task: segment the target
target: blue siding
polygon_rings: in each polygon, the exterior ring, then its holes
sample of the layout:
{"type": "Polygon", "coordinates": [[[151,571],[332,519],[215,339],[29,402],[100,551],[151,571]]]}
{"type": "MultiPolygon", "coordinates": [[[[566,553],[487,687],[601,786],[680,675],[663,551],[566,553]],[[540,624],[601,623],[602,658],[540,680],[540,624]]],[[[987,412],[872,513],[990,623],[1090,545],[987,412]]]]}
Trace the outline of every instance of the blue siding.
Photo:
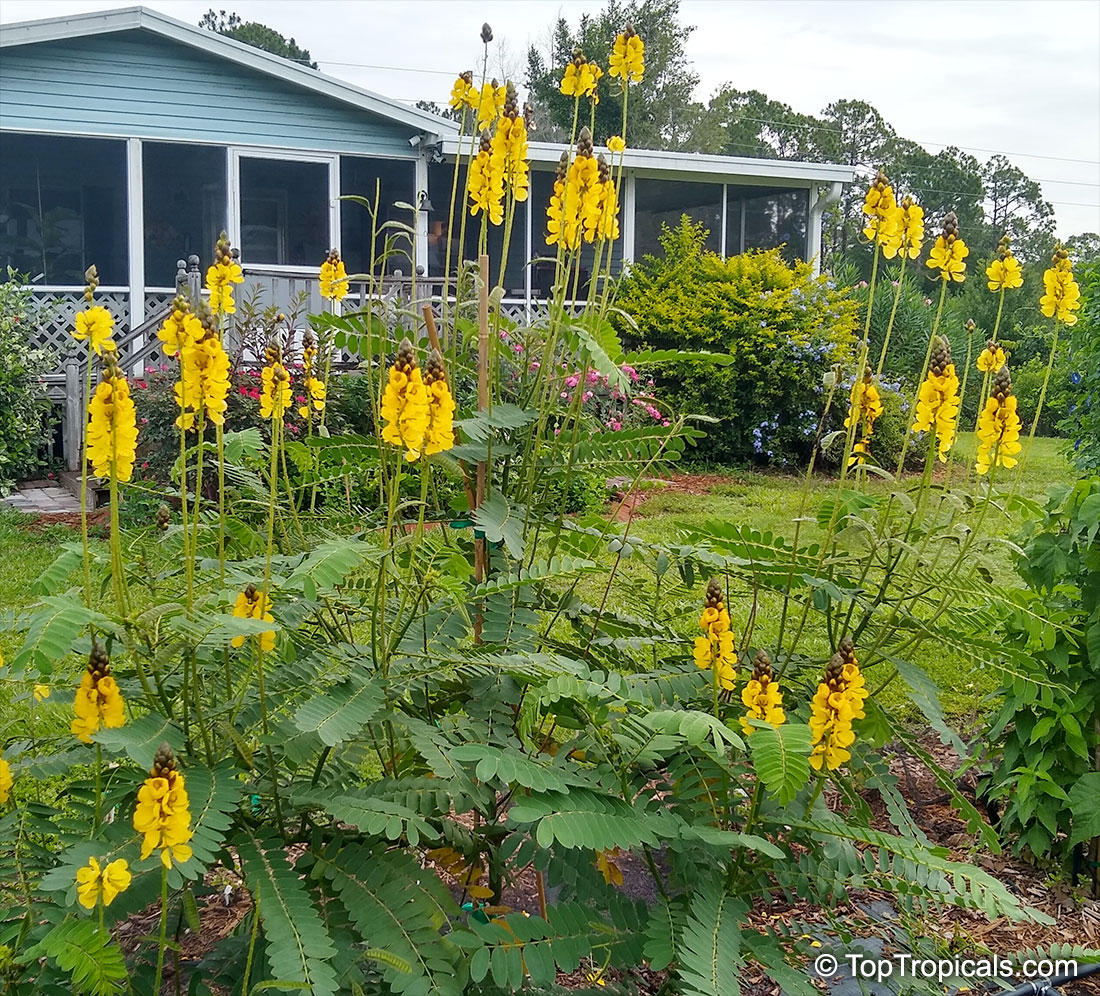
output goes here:
{"type": "Polygon", "coordinates": [[[275,77],[234,64],[191,47],[140,30],[6,48],[0,61],[0,128],[263,146],[413,158],[408,140],[413,132],[406,126],[323,95],[311,93],[275,77]]]}

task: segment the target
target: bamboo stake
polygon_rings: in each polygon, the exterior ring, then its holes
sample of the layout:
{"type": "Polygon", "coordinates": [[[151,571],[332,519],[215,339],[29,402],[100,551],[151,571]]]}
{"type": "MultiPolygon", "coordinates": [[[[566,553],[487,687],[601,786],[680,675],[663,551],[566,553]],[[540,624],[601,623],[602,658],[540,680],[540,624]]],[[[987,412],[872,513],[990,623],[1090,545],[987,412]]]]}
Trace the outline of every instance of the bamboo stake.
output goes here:
{"type": "MultiPolygon", "coordinates": [[[[488,365],[489,343],[489,256],[482,253],[479,257],[479,288],[478,311],[479,336],[478,347],[478,410],[482,412],[487,411],[489,402],[488,365]]],[[[475,582],[480,583],[486,579],[488,563],[486,539],[475,537],[475,582]]],[[[477,465],[475,510],[484,502],[486,490],[487,464],[485,460],[480,460],[477,465]]]]}
{"type": "Polygon", "coordinates": [[[426,304],[421,307],[430,343],[433,349],[442,353],[441,345],[432,307],[430,304],[426,304]]]}

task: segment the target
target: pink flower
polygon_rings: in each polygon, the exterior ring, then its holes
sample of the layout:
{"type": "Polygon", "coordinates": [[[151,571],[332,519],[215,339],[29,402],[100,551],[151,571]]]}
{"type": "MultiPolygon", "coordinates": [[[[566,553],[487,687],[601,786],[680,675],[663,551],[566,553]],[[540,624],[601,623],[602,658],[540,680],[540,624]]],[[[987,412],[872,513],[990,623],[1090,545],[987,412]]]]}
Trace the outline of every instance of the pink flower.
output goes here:
{"type": "Polygon", "coordinates": [[[239,394],[243,396],[247,396],[249,392],[249,388],[244,384],[240,384],[237,389],[239,394]]]}
{"type": "Polygon", "coordinates": [[[146,417],[142,417],[140,420],[140,424],[144,425],[149,423],[147,422],[150,420],[146,417]]]}
{"type": "Polygon", "coordinates": [[[566,378],[565,383],[567,387],[572,388],[576,387],[579,382],[579,376],[574,374],[566,378]]]}
{"type": "Polygon", "coordinates": [[[148,469],[149,465],[148,461],[144,461],[141,465],[142,470],[143,469],[148,469]]]}
{"type": "Polygon", "coordinates": [[[304,395],[296,395],[296,402],[300,405],[305,404],[307,399],[304,395]]]}
{"type": "Polygon", "coordinates": [[[596,371],[589,371],[587,378],[587,383],[590,385],[594,385],[600,381],[600,374],[596,371]]]}
{"type": "Polygon", "coordinates": [[[514,352],[518,355],[524,352],[524,346],[520,343],[514,343],[512,347],[514,352]]]}
{"type": "Polygon", "coordinates": [[[622,427],[622,423],[618,420],[612,420],[609,424],[610,428],[615,431],[620,431],[622,427]]]}

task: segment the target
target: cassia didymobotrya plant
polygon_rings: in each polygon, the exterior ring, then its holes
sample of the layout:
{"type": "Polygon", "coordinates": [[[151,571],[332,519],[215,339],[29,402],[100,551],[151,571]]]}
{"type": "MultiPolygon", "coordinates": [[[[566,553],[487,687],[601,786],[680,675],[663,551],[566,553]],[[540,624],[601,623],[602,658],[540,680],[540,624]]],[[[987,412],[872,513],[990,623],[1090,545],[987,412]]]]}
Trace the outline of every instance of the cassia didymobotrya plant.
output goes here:
{"type": "MultiPolygon", "coordinates": [[[[881,751],[894,726],[878,695],[889,682],[905,683],[940,735],[959,748],[915,659],[925,649],[994,663],[1000,648],[979,635],[1003,593],[969,571],[985,519],[1009,507],[996,478],[1014,469],[1021,428],[997,331],[977,364],[985,374],[976,483],[960,496],[935,486],[934,469],[953,449],[962,387],[936,322],[912,426],[928,440],[924,475],[915,490],[873,463],[887,340],[873,370],[866,331],[854,357],[837,491],[811,517],[806,495],[790,540],[723,521],[650,542],[602,516],[563,515],[570,488],[583,477],[625,477],[629,493],[700,434],[684,413],[610,429],[584,407],[596,380],[653,408],[626,371],[661,357],[624,353],[609,320],[632,88],[644,84],[645,42],[628,26],[612,40],[606,70],[579,51],[564,68],[560,90],[574,100],[573,127],[544,210],[553,292],[546,312],[521,322],[503,308],[503,268],[518,209],[530,197],[529,116],[513,85],[488,79],[488,25],[481,73],[462,72],[451,91],[463,135],[454,168],[442,293],[416,308],[382,294],[389,261],[415,252],[415,228],[382,218],[378,196],[362,198],[376,248],[367,273],[349,275],[335,247],[319,267],[324,308],[300,334],[272,338],[261,357],[260,426],[225,432],[236,289],[246,277],[224,234],[215,247],[204,296],[175,298],[158,337],[177,374],[178,483],[146,530],[123,531],[117,509],[142,438],[109,311],[94,302],[94,270],[74,335],[89,344],[86,469],[108,482],[109,543],[66,550],[39,583],[40,603],[5,622],[23,638],[3,677],[27,689],[27,719],[0,761],[4,900],[1,972],[7,991],[246,993],[287,985],[312,993],[459,992],[544,985],[582,966],[593,985],[645,961],[680,992],[732,993],[749,961],[799,992],[800,927],[748,925],[751,906],[798,894],[832,905],[858,887],[889,891],[908,912],[946,901],[1019,918],[1035,915],[988,873],[931,849],[912,821],[881,751]],[[356,355],[374,433],[333,436],[327,425],[338,349],[356,355]],[[183,934],[202,930],[214,891],[238,911],[230,933],[192,956],[183,934]],[[592,131],[601,78],[622,107],[622,130],[600,148],[592,131]],[[46,730],[45,697],[68,682],[74,691],[71,727],[46,730]],[[892,831],[872,828],[866,791],[886,798],[892,831]],[[627,898],[626,873],[652,878],[653,903],[627,898]],[[534,909],[518,910],[514,883],[533,869],[534,909]],[[121,932],[142,911],[155,911],[153,929],[121,932]],[[490,228],[502,228],[503,258],[488,256],[490,228]],[[69,678],[71,654],[87,661],[79,679],[69,678]]],[[[878,174],[864,204],[875,261],[897,258],[901,272],[922,253],[923,212],[878,174]]],[[[927,260],[945,292],[965,277],[967,249],[950,214],[927,260]]],[[[1043,306],[1068,323],[1075,303],[1068,257],[1057,256],[1043,306]]],[[[991,290],[1014,287],[1007,241],[989,267],[991,290]]],[[[979,843],[995,849],[996,836],[961,796],[955,797],[979,843]]],[[[828,382],[823,423],[845,373],[828,382]]]]}

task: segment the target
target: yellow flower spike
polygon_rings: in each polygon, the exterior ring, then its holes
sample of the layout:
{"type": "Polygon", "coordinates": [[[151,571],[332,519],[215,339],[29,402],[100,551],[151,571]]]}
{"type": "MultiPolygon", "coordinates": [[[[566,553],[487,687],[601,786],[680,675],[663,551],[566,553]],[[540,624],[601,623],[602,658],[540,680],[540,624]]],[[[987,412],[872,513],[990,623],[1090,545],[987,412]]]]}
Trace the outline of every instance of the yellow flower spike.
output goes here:
{"type": "Polygon", "coordinates": [[[192,312],[190,302],[183,295],[177,295],[172,304],[172,310],[158,331],[157,336],[161,340],[163,352],[169,356],[177,356],[188,345],[201,338],[205,333],[202,323],[192,312]]]}
{"type": "Polygon", "coordinates": [[[0,805],[4,804],[10,799],[10,792],[13,785],[13,778],[9,762],[0,754],[0,805]]]}
{"type": "Polygon", "coordinates": [[[937,238],[926,262],[928,268],[939,270],[939,279],[946,281],[963,282],[965,278],[966,264],[964,260],[969,254],[969,250],[958,233],[958,219],[954,212],[948,212],[944,218],[942,232],[937,238]]]}
{"type": "Polygon", "coordinates": [[[224,424],[230,386],[230,359],[221,343],[215,317],[200,301],[200,316],[186,316],[193,325],[179,351],[180,379],[174,389],[176,404],[182,410],[175,424],[184,429],[190,429],[201,412],[206,421],[219,425],[224,424]]]}
{"type": "Polygon", "coordinates": [[[33,687],[33,698],[35,702],[40,703],[50,697],[51,691],[49,684],[35,683],[33,687]]]}
{"type": "Polygon", "coordinates": [[[645,45],[632,26],[628,25],[615,39],[609,61],[608,75],[621,79],[624,86],[630,83],[641,82],[644,78],[645,66],[644,61],[645,45]]]}
{"type": "Polygon", "coordinates": [[[102,355],[105,348],[114,350],[115,344],[111,337],[115,319],[104,306],[94,306],[76,314],[74,321],[75,327],[72,333],[73,338],[81,342],[87,339],[92,350],[98,355],[102,355]]]}
{"type": "Polygon", "coordinates": [[[990,339],[977,360],[977,367],[980,371],[996,373],[1003,367],[1007,360],[1007,356],[1001,345],[990,339]]]}
{"type": "Polygon", "coordinates": [[[104,648],[96,644],[91,652],[74,700],[74,710],[75,716],[70,725],[71,732],[85,743],[91,743],[91,736],[101,728],[121,728],[125,723],[124,699],[111,672],[110,660],[104,648]]]}
{"type": "Polygon", "coordinates": [[[480,198],[470,211],[475,215],[479,209],[487,209],[493,224],[500,224],[494,218],[504,218],[502,201],[505,185],[510,189],[516,201],[521,202],[527,199],[529,186],[528,139],[526,119],[520,110],[515,87],[509,82],[506,87],[506,101],[495,133],[490,143],[488,165],[474,161],[478,168],[477,182],[480,198]]]}
{"type": "Polygon", "coordinates": [[[979,475],[985,475],[994,465],[1009,469],[1015,466],[1022,446],[1019,440],[1022,427],[1017,408],[1017,399],[1012,393],[1011,377],[1007,364],[1004,364],[995,375],[990,394],[979,417],[977,428],[977,439],[976,470],[979,475]]]}
{"type": "Polygon", "coordinates": [[[144,782],[138,792],[138,800],[133,819],[134,830],[143,835],[141,854],[142,860],[147,858],[158,849],[164,868],[171,868],[173,861],[178,864],[186,862],[193,855],[189,842],[192,837],[191,818],[184,777],[177,769],[174,753],[168,743],[162,743],[156,753],[150,775],[144,782]]]}
{"type": "Polygon", "coordinates": [[[884,410],[879,392],[873,382],[871,368],[866,365],[863,377],[855,380],[851,388],[849,411],[844,423],[845,428],[857,425],[857,433],[849,459],[849,467],[865,463],[870,454],[870,439],[873,434],[874,423],[882,414],[884,410]]]}
{"type": "Polygon", "coordinates": [[[959,382],[946,340],[938,336],[933,345],[928,372],[919,392],[912,432],[935,431],[938,443],[938,459],[944,463],[954,441],[960,404],[959,382]]]}
{"type": "Polygon", "coordinates": [[[1016,289],[1022,286],[1023,280],[1022,268],[1011,252],[1009,236],[1005,235],[999,242],[996,256],[990,263],[986,270],[988,290],[995,293],[1004,290],[1016,289]]]}
{"type": "Polygon", "coordinates": [[[747,737],[757,729],[748,720],[753,719],[762,720],[777,726],[782,725],[786,719],[784,710],[782,693],[775,678],[770,659],[766,652],[761,650],[756,655],[753,661],[753,673],[742,692],[741,700],[747,711],[741,719],[741,727],[747,737]]]}
{"type": "Polygon", "coordinates": [[[449,101],[450,107],[456,110],[460,110],[464,107],[476,107],[477,91],[473,84],[473,72],[468,70],[459,75],[454,83],[449,101]]]}
{"type": "Polygon", "coordinates": [[[1074,313],[1081,307],[1080,290],[1073,276],[1072,265],[1066,250],[1059,245],[1052,258],[1052,265],[1043,273],[1044,293],[1040,300],[1041,311],[1044,316],[1055,319],[1068,326],[1076,324],[1078,316],[1074,313]]]}
{"type": "Polygon", "coordinates": [[[884,245],[895,238],[900,222],[899,214],[892,186],[883,171],[879,169],[866,194],[862,210],[865,217],[863,233],[869,240],[884,245]]]}
{"type": "Polygon", "coordinates": [[[315,376],[316,348],[315,340],[311,332],[307,330],[303,339],[303,369],[302,374],[303,384],[307,397],[307,402],[298,409],[300,416],[305,419],[311,419],[314,411],[323,411],[326,405],[327,397],[327,388],[325,382],[315,376]]]}
{"type": "Polygon", "coordinates": [[[429,417],[424,439],[424,453],[429,456],[452,449],[455,443],[453,424],[455,404],[449,388],[442,356],[438,350],[433,350],[429,356],[424,373],[424,382],[428,401],[429,417]]]}
{"type": "Polygon", "coordinates": [[[915,259],[920,256],[924,235],[924,213],[922,208],[914,202],[911,196],[906,195],[890,215],[889,221],[884,227],[882,248],[884,257],[890,259],[899,255],[904,258],[915,259]]]}
{"type": "Polygon", "coordinates": [[[88,909],[94,909],[101,895],[105,906],[109,906],[118,895],[129,888],[132,878],[127,861],[123,859],[112,861],[102,868],[96,858],[90,857],[87,865],[77,870],[76,875],[78,898],[81,905],[88,909]]]}
{"type": "Polygon", "coordinates": [[[693,654],[696,665],[703,671],[713,666],[717,675],[719,686],[728,692],[735,687],[738,659],[729,617],[720,585],[717,579],[711,579],[707,586],[704,609],[699,624],[707,635],[695,638],[693,654]]]}
{"type": "Polygon", "coordinates": [[[418,459],[421,453],[431,417],[431,412],[427,393],[411,342],[406,338],[400,344],[395,362],[390,369],[387,383],[382,396],[381,415],[385,422],[381,435],[385,442],[405,449],[406,460],[411,463],[418,459]]]}
{"type": "Polygon", "coordinates": [[[471,215],[476,216],[483,211],[492,225],[499,225],[503,222],[504,173],[505,161],[499,150],[494,154],[493,141],[487,130],[481,133],[478,155],[471,161],[468,185],[471,215]]]}
{"type": "Polygon", "coordinates": [[[96,476],[115,479],[121,483],[131,480],[135,460],[137,436],[136,409],[130,395],[129,384],[117,366],[117,357],[112,349],[107,351],[101,380],[89,404],[87,432],[87,455],[96,476]]]}
{"type": "Polygon", "coordinates": [[[848,749],[854,742],[855,736],[851,726],[857,712],[852,703],[857,702],[862,713],[862,699],[849,694],[847,681],[844,676],[847,659],[839,652],[829,660],[824,677],[812,699],[809,725],[812,733],[810,763],[815,771],[835,770],[852,757],[848,749]]]}
{"type": "Polygon", "coordinates": [[[262,384],[260,402],[260,415],[266,419],[282,420],[292,405],[292,392],[289,373],[283,364],[281,347],[275,344],[268,346],[265,355],[265,365],[261,374],[262,384]]]}
{"type": "Polygon", "coordinates": [[[344,263],[341,258],[338,249],[334,248],[330,249],[320,268],[319,279],[319,292],[324,299],[342,300],[348,292],[348,277],[344,263]]]}
{"type": "Polygon", "coordinates": [[[607,144],[608,149],[613,153],[624,153],[626,146],[625,140],[620,135],[613,135],[608,139],[607,144]]]}
{"type": "MultiPolygon", "coordinates": [[[[270,611],[272,599],[250,583],[238,594],[232,613],[235,618],[255,619],[273,623],[274,618],[270,611]]],[[[265,652],[270,652],[275,648],[276,634],[272,629],[260,633],[260,647],[265,652]]],[[[241,634],[232,638],[230,642],[233,647],[238,648],[244,644],[246,637],[241,634]]]]}
{"type": "Polygon", "coordinates": [[[233,293],[233,285],[243,283],[243,272],[233,253],[225,231],[222,231],[215,245],[213,264],[208,268],[206,276],[206,287],[209,292],[209,307],[214,314],[234,314],[236,310],[233,293]]]}

